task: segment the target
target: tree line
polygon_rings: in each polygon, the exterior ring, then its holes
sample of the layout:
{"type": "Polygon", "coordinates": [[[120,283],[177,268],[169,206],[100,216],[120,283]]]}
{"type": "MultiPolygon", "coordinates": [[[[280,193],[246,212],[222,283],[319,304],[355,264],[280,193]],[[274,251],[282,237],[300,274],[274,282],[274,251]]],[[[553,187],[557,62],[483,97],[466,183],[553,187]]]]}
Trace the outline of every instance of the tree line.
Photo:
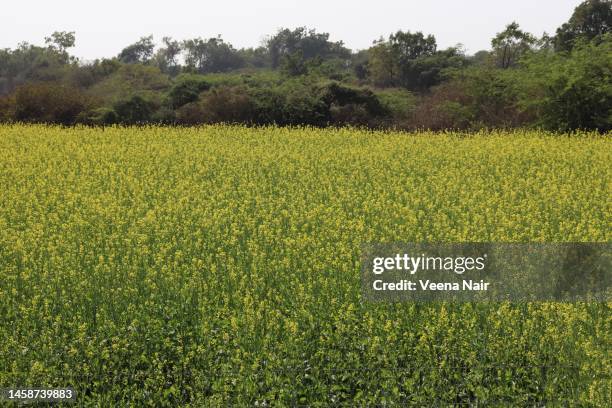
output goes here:
{"type": "Polygon", "coordinates": [[[561,131],[584,129],[610,130],[612,122],[612,90],[611,73],[612,51],[612,0],[587,0],[577,6],[570,18],[551,35],[545,33],[539,37],[522,30],[518,23],[512,21],[491,40],[491,48],[468,56],[460,46],[439,49],[434,36],[420,32],[400,31],[374,41],[370,48],[354,52],[339,41],[331,41],[329,34],[304,27],[280,29],[255,48],[237,49],[220,37],[177,40],[166,36],[156,47],[153,36],[147,36],[124,48],[117,56],[84,63],[69,53],[76,43],[75,32],[55,32],[45,39],[44,46],[22,43],[14,49],[0,49],[0,121],[38,122],[71,125],[143,124],[150,123],[189,125],[219,122],[315,126],[346,125],[408,129],[464,129],[524,127],[538,127],[561,131]]]}

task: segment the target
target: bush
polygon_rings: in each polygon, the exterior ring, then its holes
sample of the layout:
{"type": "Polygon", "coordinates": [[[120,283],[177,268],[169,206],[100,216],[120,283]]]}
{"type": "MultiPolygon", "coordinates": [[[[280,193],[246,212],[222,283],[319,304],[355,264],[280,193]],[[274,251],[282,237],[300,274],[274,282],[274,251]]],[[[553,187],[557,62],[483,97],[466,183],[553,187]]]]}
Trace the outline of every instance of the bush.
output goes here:
{"type": "Polygon", "coordinates": [[[155,109],[154,104],[146,99],[139,95],[133,95],[130,99],[118,102],[114,105],[114,109],[117,114],[119,123],[126,124],[141,124],[149,122],[155,109]]]}
{"type": "Polygon", "coordinates": [[[158,124],[176,124],[176,114],[174,110],[167,107],[162,107],[157,110],[152,114],[151,119],[152,122],[158,124]]]}
{"type": "Polygon", "coordinates": [[[276,123],[291,125],[301,125],[324,126],[330,121],[329,107],[321,97],[316,84],[312,82],[308,77],[301,80],[286,81],[282,86],[278,87],[278,91],[282,97],[282,117],[277,120],[276,123]]]}
{"type": "Polygon", "coordinates": [[[366,108],[362,105],[356,104],[346,104],[344,105],[332,105],[330,108],[330,118],[332,124],[343,125],[371,126],[375,125],[371,117],[368,113],[366,108]]]}
{"type": "Polygon", "coordinates": [[[552,130],[566,131],[576,129],[598,129],[605,132],[612,129],[612,88],[611,84],[612,72],[612,35],[607,35],[599,42],[577,43],[570,53],[555,53],[541,52],[532,55],[525,60],[516,82],[520,91],[519,95],[521,107],[526,111],[533,111],[537,113],[539,125],[552,130]]]}
{"type": "Polygon", "coordinates": [[[98,108],[82,112],[77,116],[76,122],[81,124],[98,126],[103,125],[109,125],[114,124],[119,122],[119,118],[116,112],[112,108],[98,108]]]}
{"type": "Polygon", "coordinates": [[[416,97],[410,92],[400,88],[391,88],[376,92],[376,95],[382,104],[390,113],[394,122],[405,120],[412,115],[416,107],[416,97]]]}
{"type": "Polygon", "coordinates": [[[200,102],[192,102],[184,105],[175,111],[176,122],[180,124],[187,125],[196,125],[204,123],[206,118],[206,113],[203,107],[200,102]]]}
{"type": "Polygon", "coordinates": [[[474,117],[471,108],[472,101],[465,87],[458,81],[453,81],[434,88],[432,92],[420,100],[415,109],[412,116],[407,120],[400,122],[400,127],[408,129],[428,129],[432,130],[455,129],[465,129],[471,127],[474,117]]]}
{"type": "Polygon", "coordinates": [[[390,111],[379,99],[372,91],[366,88],[354,88],[345,86],[333,81],[322,89],[322,100],[328,105],[330,112],[330,118],[332,123],[341,125],[346,124],[376,126],[380,124],[381,120],[391,115],[390,111]]]}
{"type": "Polygon", "coordinates": [[[14,96],[0,96],[0,122],[10,122],[14,120],[15,116],[15,100],[14,96]]]}
{"type": "Polygon", "coordinates": [[[78,89],[51,83],[36,83],[21,86],[16,90],[15,97],[15,107],[14,116],[17,121],[30,122],[53,123],[67,125],[75,123],[76,118],[80,113],[86,109],[87,104],[86,99],[78,89]]]}
{"type": "Polygon", "coordinates": [[[401,127],[414,128],[422,128],[434,130],[451,129],[475,129],[484,127],[497,128],[507,128],[523,126],[533,123],[534,119],[533,113],[520,108],[515,70],[502,70],[487,66],[474,66],[456,74],[453,79],[433,88],[430,93],[424,96],[419,103],[412,118],[401,127]]]}
{"type": "Polygon", "coordinates": [[[254,122],[261,125],[277,123],[275,124],[282,124],[287,120],[284,116],[285,96],[278,86],[272,86],[270,87],[254,87],[249,89],[251,95],[253,100],[254,108],[254,122]]]}
{"type": "Polygon", "coordinates": [[[174,109],[179,108],[184,105],[191,102],[197,101],[200,93],[203,91],[210,89],[210,84],[199,76],[197,75],[181,75],[176,81],[168,93],[168,105],[174,109]]]}
{"type": "Polygon", "coordinates": [[[199,101],[187,103],[176,111],[176,121],[181,124],[192,125],[206,123],[253,123],[255,115],[255,106],[252,99],[245,88],[241,87],[220,86],[202,94],[199,101]]]}
{"type": "Polygon", "coordinates": [[[137,94],[142,96],[151,101],[155,100],[160,103],[163,95],[170,86],[170,82],[168,76],[162,73],[157,67],[140,65],[139,64],[121,65],[116,71],[112,72],[113,66],[108,63],[108,68],[111,73],[102,80],[89,88],[87,93],[97,98],[107,105],[112,105],[118,101],[127,100],[137,94]]]}
{"type": "Polygon", "coordinates": [[[237,87],[221,86],[201,95],[201,104],[204,114],[204,121],[207,123],[217,123],[221,122],[234,123],[252,123],[254,115],[254,106],[250,96],[244,87],[237,87]]]}
{"type": "Polygon", "coordinates": [[[255,111],[255,122],[259,124],[300,125],[324,126],[330,121],[329,106],[322,98],[318,84],[309,77],[301,77],[285,81],[280,85],[265,87],[251,88],[250,93],[254,103],[255,111]]]}

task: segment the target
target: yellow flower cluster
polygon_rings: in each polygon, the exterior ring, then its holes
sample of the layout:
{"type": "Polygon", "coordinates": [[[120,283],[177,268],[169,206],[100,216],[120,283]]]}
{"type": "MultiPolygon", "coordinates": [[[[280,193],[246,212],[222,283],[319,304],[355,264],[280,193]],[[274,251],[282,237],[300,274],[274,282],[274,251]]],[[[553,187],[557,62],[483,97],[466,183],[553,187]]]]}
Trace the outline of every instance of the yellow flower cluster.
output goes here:
{"type": "Polygon", "coordinates": [[[354,129],[258,128],[219,125],[187,129],[160,127],[100,129],[5,125],[0,130],[0,386],[73,386],[81,406],[195,406],[396,405],[607,405],[611,391],[609,349],[612,330],[610,304],[454,304],[366,303],[360,296],[360,245],[367,242],[609,242],[612,234],[611,217],[612,144],[609,135],[581,133],[560,136],[537,131],[494,131],[475,134],[375,132],[354,129]]]}

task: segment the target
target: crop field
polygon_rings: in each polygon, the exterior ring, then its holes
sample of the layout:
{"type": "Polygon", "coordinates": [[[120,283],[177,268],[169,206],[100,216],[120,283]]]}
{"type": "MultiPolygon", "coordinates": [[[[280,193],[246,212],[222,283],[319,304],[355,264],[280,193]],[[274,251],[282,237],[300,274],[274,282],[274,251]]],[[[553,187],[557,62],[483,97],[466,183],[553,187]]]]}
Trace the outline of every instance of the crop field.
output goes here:
{"type": "Polygon", "coordinates": [[[360,245],[365,242],[609,242],[612,236],[612,141],[609,136],[590,133],[556,135],[535,131],[493,131],[474,134],[374,132],[354,129],[259,128],[219,125],[187,129],[159,127],[101,129],[6,125],[0,127],[0,388],[21,386],[74,387],[77,406],[394,406],[501,406],[610,406],[612,391],[612,320],[609,303],[368,303],[360,293],[360,245]]]}

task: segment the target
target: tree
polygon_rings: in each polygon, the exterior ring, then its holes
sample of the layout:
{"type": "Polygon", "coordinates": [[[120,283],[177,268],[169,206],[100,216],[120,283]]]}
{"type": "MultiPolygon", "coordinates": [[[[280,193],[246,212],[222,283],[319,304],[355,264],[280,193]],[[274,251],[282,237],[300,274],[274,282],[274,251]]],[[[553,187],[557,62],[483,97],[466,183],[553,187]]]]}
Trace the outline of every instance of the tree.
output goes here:
{"type": "Polygon", "coordinates": [[[519,72],[520,76],[515,82],[520,91],[520,102],[525,111],[536,112],[539,119],[539,124],[549,129],[565,131],[576,129],[597,129],[601,131],[612,131],[612,89],[611,85],[612,71],[612,33],[607,33],[597,42],[582,40],[574,43],[572,50],[568,53],[537,52],[525,59],[524,66],[519,72]]]}
{"type": "Polygon", "coordinates": [[[273,36],[266,41],[266,47],[268,50],[273,68],[277,68],[286,56],[294,54],[300,50],[305,61],[318,57],[322,59],[337,58],[350,58],[350,51],[344,47],[343,42],[330,42],[328,33],[318,33],[313,29],[309,30],[305,27],[300,27],[293,30],[287,29],[281,29],[273,36]]]}
{"type": "Polygon", "coordinates": [[[200,73],[205,73],[224,72],[242,67],[244,65],[244,61],[238,52],[233,48],[231,44],[225,42],[219,35],[218,37],[205,40],[198,38],[183,41],[182,45],[185,52],[185,62],[187,67],[200,73]]]}
{"type": "Polygon", "coordinates": [[[373,45],[368,51],[368,56],[367,71],[370,79],[374,85],[383,87],[388,86],[394,86],[398,84],[399,80],[400,64],[398,56],[390,44],[382,39],[375,41],[373,45]]]}
{"type": "Polygon", "coordinates": [[[367,72],[372,82],[378,86],[401,86],[411,90],[423,91],[440,82],[445,69],[452,68],[459,68],[467,64],[467,59],[463,54],[459,47],[452,48],[442,51],[437,51],[437,44],[434,36],[430,35],[425,36],[422,32],[399,31],[390,35],[388,41],[381,39],[375,42],[373,46],[368,50],[368,61],[367,72]]]}
{"type": "Polygon", "coordinates": [[[281,65],[281,70],[285,75],[290,76],[298,76],[307,74],[308,70],[301,49],[292,54],[286,55],[283,57],[281,65]]]}
{"type": "Polygon", "coordinates": [[[515,65],[523,54],[532,48],[536,41],[535,37],[519,29],[519,23],[513,22],[506,26],[504,31],[496,35],[491,42],[495,61],[497,66],[503,69],[506,69],[515,65]]]}
{"type": "Polygon", "coordinates": [[[153,36],[151,35],[146,37],[141,37],[141,39],[135,43],[130,45],[122,50],[118,57],[121,62],[128,64],[146,64],[150,61],[154,51],[155,46],[153,42],[153,36]]]}
{"type": "Polygon", "coordinates": [[[399,31],[389,36],[389,44],[399,59],[400,64],[404,64],[407,60],[413,60],[421,57],[433,55],[436,51],[437,46],[435,37],[429,34],[426,38],[422,32],[415,32],[415,33],[399,31]]]}
{"type": "Polygon", "coordinates": [[[68,62],[69,58],[67,51],[67,49],[74,47],[76,40],[75,36],[75,32],[68,32],[64,31],[60,32],[56,31],[57,32],[52,33],[50,37],[45,37],[45,42],[51,50],[57,53],[62,56],[65,62],[68,62]]]}
{"type": "Polygon", "coordinates": [[[117,102],[114,106],[114,111],[116,112],[118,121],[123,124],[142,124],[150,121],[152,115],[154,110],[154,107],[152,103],[139,95],[133,95],[130,99],[117,102]]]}
{"type": "MultiPolygon", "coordinates": [[[[25,42],[20,43],[16,49],[8,49],[0,50],[0,93],[4,94],[12,91],[21,84],[30,81],[60,81],[70,69],[65,66],[75,61],[70,57],[65,48],[61,48],[61,53],[59,47],[67,47],[74,43],[72,40],[63,41],[60,39],[61,33],[54,33],[57,40],[58,44],[53,43],[53,36],[48,38],[49,42],[47,47],[36,46],[25,42]]],[[[67,34],[66,38],[71,37],[67,34]]]]}
{"type": "Polygon", "coordinates": [[[573,47],[576,40],[580,38],[590,40],[600,37],[610,31],[612,27],[612,0],[587,0],[577,6],[569,20],[556,30],[555,47],[557,51],[570,51],[573,47]]]}
{"type": "Polygon", "coordinates": [[[210,89],[210,84],[197,75],[193,75],[181,74],[176,80],[173,86],[168,93],[168,103],[174,110],[189,103],[197,101],[201,92],[210,89]]]}
{"type": "Polygon", "coordinates": [[[400,85],[405,88],[416,91],[424,91],[436,85],[440,84],[448,72],[463,68],[468,65],[469,61],[460,48],[456,47],[452,47],[445,50],[437,51],[430,55],[425,54],[415,59],[406,60],[405,62],[400,64],[401,73],[400,76],[400,85]]]}
{"type": "Polygon", "coordinates": [[[182,50],[181,44],[178,41],[174,40],[170,37],[163,37],[162,41],[164,46],[158,50],[155,57],[156,63],[162,72],[174,75],[178,75],[180,68],[178,62],[178,57],[182,50]]]}
{"type": "Polygon", "coordinates": [[[271,65],[270,57],[267,49],[264,45],[256,48],[245,48],[238,50],[238,53],[242,59],[245,63],[247,65],[259,68],[270,67],[271,65]]]}

